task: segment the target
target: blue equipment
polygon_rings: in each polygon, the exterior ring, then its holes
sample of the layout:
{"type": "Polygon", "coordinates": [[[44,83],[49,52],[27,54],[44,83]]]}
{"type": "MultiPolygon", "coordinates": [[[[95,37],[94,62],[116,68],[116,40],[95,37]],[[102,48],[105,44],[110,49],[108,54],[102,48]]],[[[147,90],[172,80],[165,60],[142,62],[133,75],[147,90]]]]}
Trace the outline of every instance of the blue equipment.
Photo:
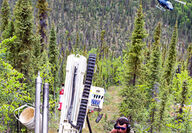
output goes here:
{"type": "MultiPolygon", "coordinates": [[[[172,3],[170,1],[166,0],[157,0],[161,7],[157,6],[156,7],[163,11],[166,11],[164,10],[166,9],[172,11],[174,9],[172,3]],[[162,8],[166,8],[164,9],[162,8]]],[[[182,1],[177,0],[175,0],[175,1],[185,5],[187,3],[182,1]]]]}

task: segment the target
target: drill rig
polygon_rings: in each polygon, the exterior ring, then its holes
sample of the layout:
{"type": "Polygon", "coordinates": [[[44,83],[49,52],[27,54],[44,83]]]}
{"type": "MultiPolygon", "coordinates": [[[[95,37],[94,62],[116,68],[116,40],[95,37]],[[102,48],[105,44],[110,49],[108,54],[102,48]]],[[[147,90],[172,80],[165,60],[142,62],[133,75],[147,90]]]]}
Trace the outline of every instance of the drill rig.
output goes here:
{"type": "Polygon", "coordinates": [[[92,82],[92,78],[94,73],[94,69],[96,60],[96,55],[94,54],[90,54],[88,60],[83,56],[79,55],[75,55],[73,54],[68,56],[67,60],[66,71],[65,85],[64,90],[64,94],[61,99],[62,103],[61,114],[59,129],[59,133],[82,133],[82,129],[84,128],[85,124],[85,118],[87,117],[88,126],[89,126],[88,117],[87,115],[88,111],[101,111],[103,104],[104,97],[104,93],[105,93],[103,88],[91,86],[92,82]],[[85,76],[85,81],[84,79],[85,76]]]}

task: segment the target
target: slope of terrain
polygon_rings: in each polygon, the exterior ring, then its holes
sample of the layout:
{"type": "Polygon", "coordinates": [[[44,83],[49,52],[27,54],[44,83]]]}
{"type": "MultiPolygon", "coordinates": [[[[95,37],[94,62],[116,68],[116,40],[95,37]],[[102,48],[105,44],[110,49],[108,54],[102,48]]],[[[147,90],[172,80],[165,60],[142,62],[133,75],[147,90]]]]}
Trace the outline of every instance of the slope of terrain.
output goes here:
{"type": "MultiPolygon", "coordinates": [[[[118,106],[121,101],[119,94],[120,90],[120,88],[116,86],[112,86],[114,87],[108,87],[110,88],[106,91],[105,96],[104,102],[103,109],[100,113],[101,114],[103,114],[103,116],[99,123],[96,123],[95,121],[97,117],[98,113],[99,112],[94,112],[89,114],[89,119],[92,130],[93,133],[110,133],[108,132],[112,129],[115,122],[115,121],[119,116],[118,111],[119,113],[118,106]]],[[[54,127],[56,128],[51,128],[49,129],[49,133],[56,133],[56,132],[59,127],[54,127]]],[[[83,130],[83,133],[89,133],[89,130],[87,124],[86,122],[85,127],[83,130]]],[[[57,122],[59,122],[58,120],[57,122]]],[[[58,123],[57,125],[59,125],[58,123]]]]}

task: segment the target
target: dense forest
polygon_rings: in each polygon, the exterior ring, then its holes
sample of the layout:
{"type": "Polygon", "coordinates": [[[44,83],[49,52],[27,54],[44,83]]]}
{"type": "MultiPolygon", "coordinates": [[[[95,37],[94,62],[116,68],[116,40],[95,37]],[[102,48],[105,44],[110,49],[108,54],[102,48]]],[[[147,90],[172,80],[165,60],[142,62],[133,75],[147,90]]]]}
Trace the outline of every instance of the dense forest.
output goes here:
{"type": "Polygon", "coordinates": [[[35,79],[39,70],[44,83],[48,82],[50,85],[49,96],[50,118],[53,121],[59,118],[57,109],[57,105],[59,97],[59,91],[61,84],[65,82],[65,73],[67,56],[70,54],[79,54],[87,57],[91,53],[97,54],[96,67],[92,84],[107,89],[111,86],[119,86],[122,100],[119,106],[119,114],[127,117],[131,117],[131,125],[136,132],[174,132],[185,133],[192,132],[192,112],[191,108],[192,100],[191,101],[192,88],[192,0],[184,0],[188,3],[184,5],[171,0],[174,7],[174,11],[162,11],[156,8],[157,0],[53,0],[0,0],[0,68],[0,132],[26,132],[26,128],[18,123],[13,114],[14,110],[25,103],[34,103],[35,99],[35,79]]]}

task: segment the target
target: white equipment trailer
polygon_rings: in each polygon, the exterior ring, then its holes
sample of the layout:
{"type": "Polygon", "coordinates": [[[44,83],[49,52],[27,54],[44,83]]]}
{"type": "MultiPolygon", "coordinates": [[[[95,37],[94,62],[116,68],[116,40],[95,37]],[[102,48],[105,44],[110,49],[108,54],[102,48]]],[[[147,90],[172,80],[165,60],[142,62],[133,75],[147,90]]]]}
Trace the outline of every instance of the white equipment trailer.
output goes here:
{"type": "Polygon", "coordinates": [[[100,111],[102,109],[104,96],[104,90],[103,88],[95,87],[91,86],[92,82],[92,78],[94,73],[94,68],[96,59],[96,55],[94,54],[90,54],[88,60],[83,56],[79,55],[73,55],[73,54],[68,56],[67,60],[66,73],[65,83],[64,94],[62,98],[61,99],[62,103],[61,114],[59,129],[59,133],[81,133],[85,123],[85,117],[87,117],[87,115],[88,109],[93,111],[94,110],[100,111]],[[84,81],[84,76],[86,76],[85,80],[84,81]]]}

